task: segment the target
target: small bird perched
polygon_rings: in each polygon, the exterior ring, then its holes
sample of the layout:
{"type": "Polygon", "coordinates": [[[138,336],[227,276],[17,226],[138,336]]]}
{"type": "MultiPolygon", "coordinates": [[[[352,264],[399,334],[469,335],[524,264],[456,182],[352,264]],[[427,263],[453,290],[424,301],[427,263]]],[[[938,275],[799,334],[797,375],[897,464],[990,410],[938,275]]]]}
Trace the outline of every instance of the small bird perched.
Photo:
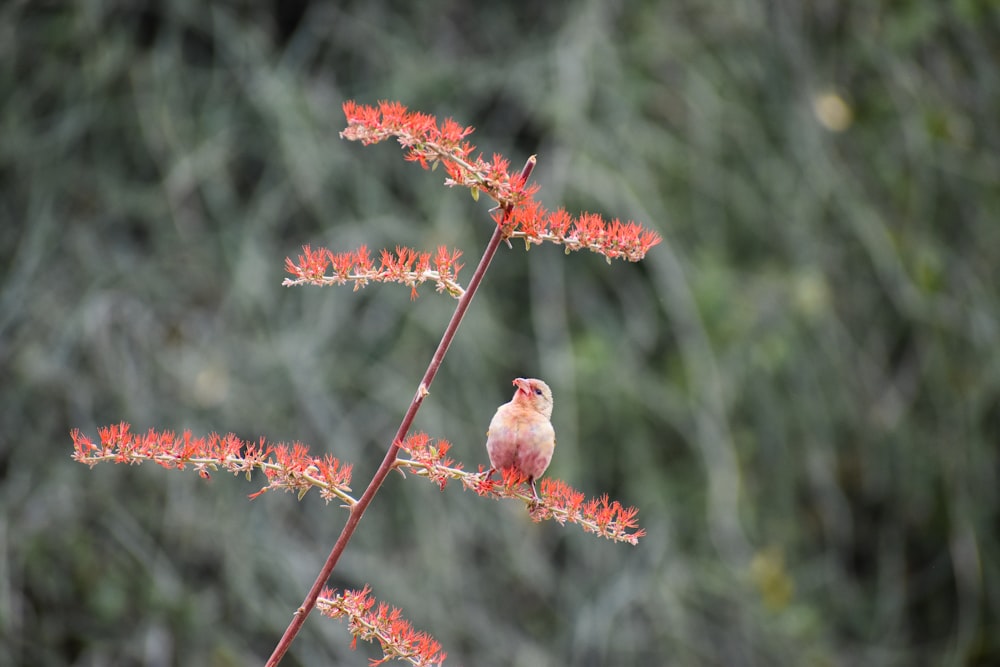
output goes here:
{"type": "Polygon", "coordinates": [[[537,379],[516,378],[513,383],[517,388],[511,401],[500,406],[492,419],[487,434],[488,438],[486,444],[491,464],[487,479],[497,470],[513,468],[528,477],[536,503],[539,499],[534,481],[545,472],[551,460],[555,445],[555,432],[550,420],[553,407],[553,397],[550,389],[546,383],[537,379]]]}

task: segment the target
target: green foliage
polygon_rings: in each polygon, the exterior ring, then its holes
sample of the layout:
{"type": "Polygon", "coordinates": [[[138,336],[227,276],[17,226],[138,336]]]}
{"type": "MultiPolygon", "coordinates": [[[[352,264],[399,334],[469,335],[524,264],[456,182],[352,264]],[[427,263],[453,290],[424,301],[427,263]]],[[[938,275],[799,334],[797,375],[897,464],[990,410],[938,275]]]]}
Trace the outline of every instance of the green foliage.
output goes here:
{"type": "MultiPolygon", "coordinates": [[[[70,462],[69,430],[113,423],[303,441],[355,464],[358,481],[373,472],[442,330],[453,302],[426,289],[413,304],[404,288],[283,289],[283,259],[307,242],[334,248],[455,245],[472,263],[492,229],[487,206],[440,187],[441,176],[403,163],[393,145],[365,148],[338,140],[341,101],[391,99],[477,127],[474,143],[518,162],[537,152],[542,202],[647,222],[667,239],[636,266],[544,248],[501,250],[420,414],[417,428],[451,441],[468,469],[486,461],[484,428],[518,374],[543,378],[553,387],[558,445],[549,474],[636,506],[649,536],[635,550],[528,520],[520,510],[394,476],[369,512],[332,585],[372,587],[442,643],[457,664],[983,664],[1000,662],[999,545],[1000,299],[995,263],[1000,255],[1000,20],[992,3],[606,2],[542,3],[536,8],[441,2],[259,3],[7,3],[0,12],[0,448],[1,664],[249,664],[263,662],[330,547],[344,514],[315,500],[266,496],[250,504],[243,479],[120,468],[90,471],[70,462]]],[[[337,626],[316,616],[290,653],[288,664],[365,664],[337,626]]]]}

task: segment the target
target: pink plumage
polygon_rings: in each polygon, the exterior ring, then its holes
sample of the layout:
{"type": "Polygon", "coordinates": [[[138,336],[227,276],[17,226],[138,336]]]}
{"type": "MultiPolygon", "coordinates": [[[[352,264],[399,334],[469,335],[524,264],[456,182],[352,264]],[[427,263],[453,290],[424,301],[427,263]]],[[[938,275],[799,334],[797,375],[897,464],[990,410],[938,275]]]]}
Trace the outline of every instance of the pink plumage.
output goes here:
{"type": "Polygon", "coordinates": [[[555,434],[550,419],[553,407],[552,393],[547,384],[539,379],[516,378],[513,383],[517,388],[511,401],[499,407],[489,426],[487,448],[491,464],[490,476],[496,470],[514,468],[529,478],[534,496],[538,499],[535,482],[546,470],[551,460],[555,445],[555,434]]]}

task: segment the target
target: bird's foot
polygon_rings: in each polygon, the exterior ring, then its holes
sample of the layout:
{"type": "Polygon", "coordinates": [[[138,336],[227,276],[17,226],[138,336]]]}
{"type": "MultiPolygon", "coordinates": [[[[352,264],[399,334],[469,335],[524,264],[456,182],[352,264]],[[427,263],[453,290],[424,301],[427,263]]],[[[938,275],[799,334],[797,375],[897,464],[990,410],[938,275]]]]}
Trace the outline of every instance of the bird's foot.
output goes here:
{"type": "Polygon", "coordinates": [[[537,492],[534,478],[530,478],[529,481],[532,491],[533,499],[529,508],[531,510],[533,510],[540,506],[541,500],[537,492]]]}

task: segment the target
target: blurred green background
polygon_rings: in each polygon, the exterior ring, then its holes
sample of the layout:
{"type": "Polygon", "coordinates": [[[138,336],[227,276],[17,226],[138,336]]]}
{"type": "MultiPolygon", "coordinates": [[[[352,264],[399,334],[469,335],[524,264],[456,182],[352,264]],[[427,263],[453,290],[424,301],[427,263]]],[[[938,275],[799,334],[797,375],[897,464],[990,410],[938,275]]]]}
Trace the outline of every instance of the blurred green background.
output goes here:
{"type": "MultiPolygon", "coordinates": [[[[478,128],[471,139],[487,155],[501,151],[518,167],[533,152],[544,204],[644,221],[666,239],[636,265],[553,247],[501,249],[417,420],[416,428],[449,440],[467,469],[486,462],[485,428],[516,375],[542,376],[553,388],[559,446],[549,473],[594,496],[604,492],[638,509],[648,536],[633,548],[550,523],[532,524],[521,506],[393,475],[370,509],[331,584],[372,589],[443,643],[455,665],[1000,665],[1000,357],[1000,66],[1000,10],[989,0],[857,2],[795,0],[495,3],[381,1],[193,2],[8,2],[0,14],[0,665],[262,665],[328,552],[347,515],[314,495],[271,494],[248,502],[261,481],[111,465],[88,469],[71,461],[71,427],[90,433],[109,423],[305,443],[353,463],[358,493],[378,464],[455,304],[426,286],[414,303],[404,287],[282,288],[283,260],[305,243],[340,249],[449,245],[464,250],[466,281],[491,231],[487,202],[441,187],[442,176],[403,162],[398,146],[341,142],[342,101],[391,99],[478,128]]],[[[284,665],[367,664],[368,646],[352,652],[345,625],[313,615],[284,665]]]]}

